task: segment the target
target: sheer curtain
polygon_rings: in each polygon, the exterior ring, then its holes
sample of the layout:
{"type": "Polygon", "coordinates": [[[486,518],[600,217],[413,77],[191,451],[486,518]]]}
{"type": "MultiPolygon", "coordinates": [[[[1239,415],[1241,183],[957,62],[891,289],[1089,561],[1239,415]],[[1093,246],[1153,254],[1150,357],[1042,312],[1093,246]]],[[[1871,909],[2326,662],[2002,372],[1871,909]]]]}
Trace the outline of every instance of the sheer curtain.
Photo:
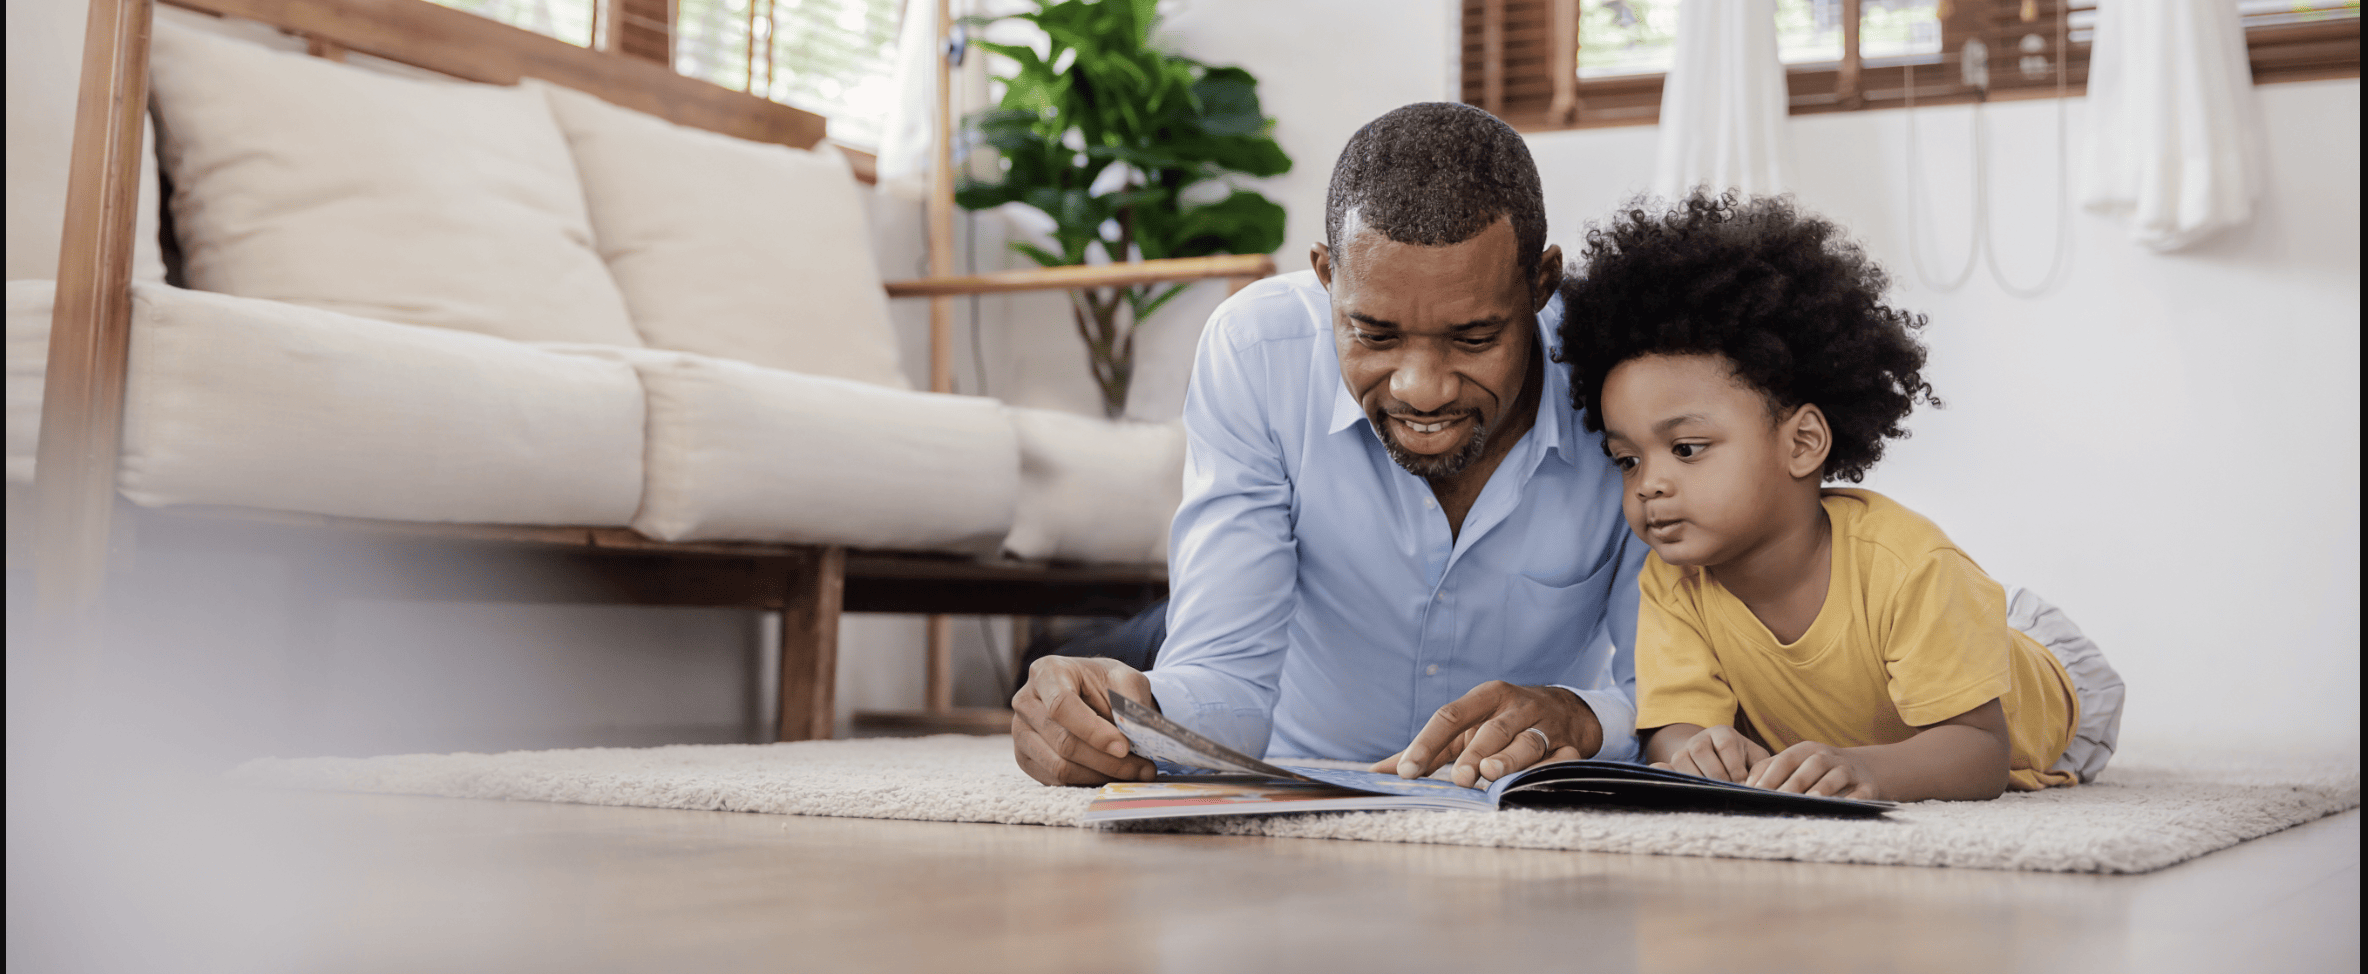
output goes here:
{"type": "Polygon", "coordinates": [[[1673,64],[1666,78],[1660,113],[1660,137],[1653,192],[1669,198],[1701,185],[1759,195],[1784,192],[1785,127],[1788,114],[1787,80],[1780,58],[1775,25],[1775,0],[1685,0],[1680,6],[1673,64]]]}
{"type": "Polygon", "coordinates": [[[2158,251],[2173,251],[2250,220],[2260,178],[2252,86],[2239,7],[2228,0],[2100,0],[2087,86],[2089,118],[2083,140],[2079,198],[2086,210],[2125,218],[2134,241],[2158,251]]]}

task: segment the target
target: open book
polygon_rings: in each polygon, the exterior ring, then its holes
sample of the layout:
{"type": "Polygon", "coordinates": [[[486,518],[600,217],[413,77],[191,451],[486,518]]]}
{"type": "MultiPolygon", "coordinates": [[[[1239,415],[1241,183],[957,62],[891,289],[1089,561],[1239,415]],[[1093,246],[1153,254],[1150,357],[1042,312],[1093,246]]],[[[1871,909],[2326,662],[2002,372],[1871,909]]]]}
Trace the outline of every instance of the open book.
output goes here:
{"type": "Polygon", "coordinates": [[[1487,811],[1502,807],[1571,808],[1579,807],[1861,817],[1879,815],[1897,806],[1892,802],[1819,797],[1779,792],[1627,763],[1585,760],[1537,765],[1495,781],[1485,789],[1464,788],[1440,779],[1413,779],[1359,770],[1274,765],[1246,756],[1179,725],[1150,708],[1113,693],[1108,696],[1116,722],[1136,753],[1157,763],[1160,777],[1150,782],[1120,782],[1104,785],[1084,817],[1085,822],[1297,812],[1410,809],[1487,811]]]}

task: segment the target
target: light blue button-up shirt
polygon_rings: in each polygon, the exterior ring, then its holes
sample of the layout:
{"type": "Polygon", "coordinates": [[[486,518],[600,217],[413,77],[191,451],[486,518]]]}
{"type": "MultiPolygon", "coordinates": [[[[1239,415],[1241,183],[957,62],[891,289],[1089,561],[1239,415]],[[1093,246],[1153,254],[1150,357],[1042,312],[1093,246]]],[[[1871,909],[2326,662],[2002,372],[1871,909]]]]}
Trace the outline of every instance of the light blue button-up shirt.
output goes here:
{"type": "MultiPolygon", "coordinates": [[[[1635,758],[1633,642],[1638,602],[1636,579],[1648,549],[1627,530],[1620,508],[1620,477],[1571,406],[1567,369],[1550,361],[1535,423],[1495,470],[1454,535],[1428,484],[1392,461],[1339,372],[1328,293],[1305,271],[1254,283],[1216,310],[1200,341],[1184,411],[1188,442],[1183,501],[1171,528],[1169,632],[1149,679],[1162,712],[1228,745],[1254,755],[1379,760],[1409,744],[1436,709],[1489,680],[1568,687],[1587,701],[1603,727],[1602,760],[1635,758]]],[[[1562,310],[1558,297],[1540,315],[1541,340],[1551,349],[1562,310]]]]}

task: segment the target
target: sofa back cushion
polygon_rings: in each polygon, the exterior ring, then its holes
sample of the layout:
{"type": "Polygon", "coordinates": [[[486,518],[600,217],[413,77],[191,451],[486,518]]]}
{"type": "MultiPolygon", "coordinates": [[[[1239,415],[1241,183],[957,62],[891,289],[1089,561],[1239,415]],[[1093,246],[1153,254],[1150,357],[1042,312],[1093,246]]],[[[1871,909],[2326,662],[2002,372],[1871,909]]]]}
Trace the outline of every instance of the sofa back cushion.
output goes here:
{"type": "Polygon", "coordinates": [[[399,78],[159,23],[155,26],[151,67],[153,100],[187,283],[191,288],[293,303],[370,318],[463,330],[513,339],[639,345],[620,294],[596,253],[573,161],[540,93],[520,88],[399,78]]]}
{"type": "MultiPolygon", "coordinates": [[[[81,3],[11,1],[6,5],[5,132],[6,280],[56,278],[88,8],[81,3]]],[[[158,242],[158,194],[151,136],[145,136],[141,153],[139,210],[135,219],[134,276],[159,281],[166,275],[158,242]]]]}
{"type": "Polygon", "coordinates": [[[844,157],[830,147],[811,151],[738,139],[675,124],[568,89],[530,82],[544,91],[576,157],[600,253],[620,287],[636,327],[647,346],[731,359],[775,369],[908,388],[872,251],[862,198],[844,157]]]}

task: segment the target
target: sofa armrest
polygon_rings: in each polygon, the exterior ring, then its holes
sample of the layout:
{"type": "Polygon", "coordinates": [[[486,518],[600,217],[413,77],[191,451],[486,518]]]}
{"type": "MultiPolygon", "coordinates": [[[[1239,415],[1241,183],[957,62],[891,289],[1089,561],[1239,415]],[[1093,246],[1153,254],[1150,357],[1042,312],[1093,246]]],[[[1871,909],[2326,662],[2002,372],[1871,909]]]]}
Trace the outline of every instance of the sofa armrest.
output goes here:
{"type": "Polygon", "coordinates": [[[936,277],[886,283],[888,297],[942,297],[1085,288],[1123,287],[1142,284],[1220,278],[1234,279],[1235,290],[1253,280],[1275,274],[1276,266],[1270,255],[1224,255],[1207,257],[1162,259],[1112,264],[1034,268],[973,275],[936,277]]]}

